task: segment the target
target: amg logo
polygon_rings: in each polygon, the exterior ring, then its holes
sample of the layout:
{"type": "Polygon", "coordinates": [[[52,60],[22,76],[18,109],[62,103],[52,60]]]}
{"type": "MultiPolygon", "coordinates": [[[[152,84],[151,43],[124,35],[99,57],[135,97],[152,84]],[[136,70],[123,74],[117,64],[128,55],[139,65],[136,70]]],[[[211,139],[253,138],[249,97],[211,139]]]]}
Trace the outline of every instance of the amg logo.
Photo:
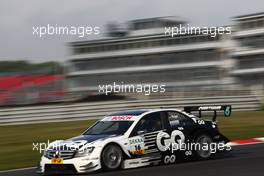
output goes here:
{"type": "Polygon", "coordinates": [[[198,111],[199,110],[221,110],[221,106],[203,106],[199,107],[198,111]]]}

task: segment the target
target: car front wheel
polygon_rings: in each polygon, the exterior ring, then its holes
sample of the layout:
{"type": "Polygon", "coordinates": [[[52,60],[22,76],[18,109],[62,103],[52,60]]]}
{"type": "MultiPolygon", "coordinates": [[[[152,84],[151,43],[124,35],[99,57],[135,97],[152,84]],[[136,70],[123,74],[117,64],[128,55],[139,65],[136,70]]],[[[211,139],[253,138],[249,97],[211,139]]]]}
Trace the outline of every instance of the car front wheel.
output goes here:
{"type": "Polygon", "coordinates": [[[120,168],[123,161],[123,155],[122,151],[119,146],[110,144],[111,145],[107,145],[103,150],[101,158],[102,162],[103,169],[108,170],[115,170],[120,168]]]}

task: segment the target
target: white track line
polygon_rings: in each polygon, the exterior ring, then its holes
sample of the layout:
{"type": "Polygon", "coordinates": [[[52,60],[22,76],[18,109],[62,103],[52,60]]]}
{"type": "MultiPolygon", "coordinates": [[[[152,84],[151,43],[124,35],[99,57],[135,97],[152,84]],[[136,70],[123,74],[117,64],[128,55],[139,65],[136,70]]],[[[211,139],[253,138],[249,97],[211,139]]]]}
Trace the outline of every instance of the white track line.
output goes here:
{"type": "Polygon", "coordinates": [[[36,167],[27,167],[29,168],[24,168],[14,169],[8,170],[0,171],[0,173],[12,172],[25,170],[36,169],[36,167]]]}

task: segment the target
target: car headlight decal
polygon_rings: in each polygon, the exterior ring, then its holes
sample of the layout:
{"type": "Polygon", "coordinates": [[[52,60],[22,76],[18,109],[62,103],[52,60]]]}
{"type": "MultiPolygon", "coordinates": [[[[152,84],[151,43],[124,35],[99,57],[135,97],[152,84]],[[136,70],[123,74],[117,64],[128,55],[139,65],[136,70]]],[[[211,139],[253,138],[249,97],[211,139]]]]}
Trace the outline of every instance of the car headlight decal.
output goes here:
{"type": "Polygon", "coordinates": [[[84,147],[86,148],[77,151],[75,155],[75,157],[81,157],[88,156],[94,151],[95,147],[84,147]]]}

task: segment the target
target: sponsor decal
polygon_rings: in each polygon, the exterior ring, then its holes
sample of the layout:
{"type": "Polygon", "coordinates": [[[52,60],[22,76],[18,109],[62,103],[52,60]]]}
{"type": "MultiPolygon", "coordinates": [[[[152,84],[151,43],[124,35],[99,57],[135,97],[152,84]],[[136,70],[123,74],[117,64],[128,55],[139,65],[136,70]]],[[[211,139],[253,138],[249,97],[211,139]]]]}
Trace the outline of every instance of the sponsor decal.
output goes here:
{"type": "Polygon", "coordinates": [[[130,120],[134,117],[132,116],[112,116],[111,120],[116,121],[120,121],[124,120],[125,121],[130,120]]]}
{"type": "Polygon", "coordinates": [[[199,110],[205,110],[203,111],[208,110],[221,110],[221,106],[202,106],[197,109],[199,110]]]}
{"type": "Polygon", "coordinates": [[[164,132],[160,132],[158,133],[156,141],[158,149],[163,152],[169,150],[172,146],[175,147],[175,145],[179,145],[180,143],[184,143],[185,139],[184,133],[179,130],[175,130],[169,135],[168,133],[164,132]]]}
{"type": "Polygon", "coordinates": [[[130,150],[131,154],[136,155],[144,155],[145,154],[145,150],[141,149],[143,150],[139,150],[131,151],[130,150]]]}
{"type": "Polygon", "coordinates": [[[129,140],[130,144],[137,144],[144,143],[144,139],[142,138],[134,138],[136,139],[131,139],[129,140]]]}
{"type": "Polygon", "coordinates": [[[205,121],[204,120],[198,119],[197,122],[199,125],[205,125],[205,121]]]}
{"type": "Polygon", "coordinates": [[[131,148],[130,153],[134,155],[143,155],[145,154],[144,145],[144,139],[141,137],[136,137],[129,139],[129,142],[131,146],[131,148]]]}
{"type": "Polygon", "coordinates": [[[225,118],[226,117],[227,117],[231,115],[231,107],[229,106],[227,106],[224,111],[225,118]]]}
{"type": "Polygon", "coordinates": [[[63,159],[61,158],[52,158],[51,160],[51,164],[63,164],[63,159]]]}
{"type": "Polygon", "coordinates": [[[166,164],[175,163],[176,159],[176,156],[174,155],[166,155],[164,158],[164,164],[166,164]]]}

